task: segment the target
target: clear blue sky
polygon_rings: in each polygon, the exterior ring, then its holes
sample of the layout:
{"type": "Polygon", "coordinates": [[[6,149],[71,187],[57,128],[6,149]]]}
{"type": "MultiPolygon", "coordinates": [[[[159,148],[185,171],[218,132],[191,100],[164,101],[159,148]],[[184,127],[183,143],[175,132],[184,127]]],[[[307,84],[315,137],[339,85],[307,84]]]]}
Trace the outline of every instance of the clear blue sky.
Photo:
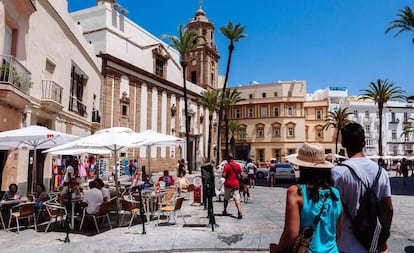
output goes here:
{"type": "MultiPolygon", "coordinates": [[[[280,80],[307,80],[307,93],[333,86],[346,86],[350,95],[358,95],[363,88],[368,88],[369,83],[378,79],[388,79],[404,89],[408,95],[414,95],[414,45],[412,41],[414,33],[405,32],[394,38],[395,32],[384,33],[390,22],[395,19],[399,9],[403,9],[407,4],[414,10],[414,1],[408,0],[264,0],[257,1],[214,0],[204,0],[202,5],[207,17],[216,25],[216,35],[215,39],[221,58],[219,62],[219,74],[224,76],[228,53],[227,49],[228,41],[219,31],[219,26],[224,26],[227,22],[240,23],[245,26],[248,37],[235,44],[229,79],[229,86],[246,85],[253,80],[261,84],[276,82],[280,80]]],[[[162,1],[118,0],[119,4],[130,12],[125,16],[156,36],[163,34],[176,35],[179,24],[186,24],[193,16],[199,5],[199,0],[162,1]]],[[[68,0],[70,12],[94,6],[96,0],[68,0]]]]}

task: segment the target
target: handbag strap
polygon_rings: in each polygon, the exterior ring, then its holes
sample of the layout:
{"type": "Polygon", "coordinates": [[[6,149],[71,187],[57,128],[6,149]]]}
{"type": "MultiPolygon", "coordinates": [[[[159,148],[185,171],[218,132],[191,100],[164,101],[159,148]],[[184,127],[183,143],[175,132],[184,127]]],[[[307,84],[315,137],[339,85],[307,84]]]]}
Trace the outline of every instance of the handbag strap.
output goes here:
{"type": "Polygon", "coordinates": [[[230,160],[227,164],[231,167],[233,171],[237,178],[240,176],[238,175],[242,175],[241,174],[237,172],[233,166],[232,167],[231,162],[230,160]]]}

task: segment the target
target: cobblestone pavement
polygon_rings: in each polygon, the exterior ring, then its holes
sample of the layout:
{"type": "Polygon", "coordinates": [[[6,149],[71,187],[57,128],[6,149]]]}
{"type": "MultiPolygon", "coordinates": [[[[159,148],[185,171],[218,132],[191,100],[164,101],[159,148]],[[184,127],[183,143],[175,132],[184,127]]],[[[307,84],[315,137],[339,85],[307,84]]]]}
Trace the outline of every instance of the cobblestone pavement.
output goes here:
{"type": "MultiPolygon", "coordinates": [[[[226,252],[266,252],[270,242],[278,242],[284,223],[285,201],[287,184],[280,184],[273,188],[268,187],[266,182],[262,180],[254,189],[250,189],[251,197],[247,203],[242,203],[243,219],[236,219],[237,213],[233,202],[229,203],[228,211],[232,216],[222,216],[223,202],[213,202],[216,225],[213,232],[211,226],[199,227],[208,224],[207,213],[203,206],[192,206],[192,198],[185,201],[182,210],[188,227],[183,227],[183,217],[177,217],[177,225],[165,226],[156,226],[156,220],[145,223],[146,234],[142,234],[142,224],[136,224],[129,229],[125,227],[115,227],[111,230],[107,229],[100,234],[92,232],[91,235],[80,234],[76,232],[70,234],[71,243],[64,243],[65,232],[53,232],[43,233],[45,225],[42,225],[37,233],[32,229],[24,229],[19,233],[0,230],[0,248],[2,253],[13,252],[117,252],[226,252]]],[[[402,178],[391,177],[393,193],[394,216],[389,243],[389,253],[414,253],[414,224],[411,220],[411,215],[414,210],[414,178],[410,178],[407,185],[402,185],[402,178]]],[[[113,226],[117,219],[112,219],[113,226]]]]}

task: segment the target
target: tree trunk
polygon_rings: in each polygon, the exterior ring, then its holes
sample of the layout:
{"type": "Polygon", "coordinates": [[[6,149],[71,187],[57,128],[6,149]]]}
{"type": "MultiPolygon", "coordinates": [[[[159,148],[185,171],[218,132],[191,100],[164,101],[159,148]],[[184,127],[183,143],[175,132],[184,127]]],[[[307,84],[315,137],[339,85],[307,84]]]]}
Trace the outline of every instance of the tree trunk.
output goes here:
{"type": "Polygon", "coordinates": [[[190,148],[190,133],[189,129],[190,129],[189,123],[188,112],[187,93],[186,80],[186,71],[187,63],[183,61],[181,61],[181,65],[183,69],[183,76],[184,96],[184,108],[185,114],[184,118],[185,122],[186,140],[186,157],[188,169],[189,174],[192,174],[192,165],[188,159],[189,159],[191,153],[190,148]]]}
{"type": "Polygon", "coordinates": [[[212,140],[211,136],[212,132],[212,123],[213,117],[212,113],[209,113],[209,118],[208,135],[208,140],[207,157],[207,161],[210,162],[211,162],[211,146],[212,140]]]}
{"type": "Polygon", "coordinates": [[[383,110],[383,105],[380,104],[378,105],[379,109],[379,139],[378,145],[379,151],[379,156],[382,156],[383,155],[382,144],[382,126],[383,110]]]}

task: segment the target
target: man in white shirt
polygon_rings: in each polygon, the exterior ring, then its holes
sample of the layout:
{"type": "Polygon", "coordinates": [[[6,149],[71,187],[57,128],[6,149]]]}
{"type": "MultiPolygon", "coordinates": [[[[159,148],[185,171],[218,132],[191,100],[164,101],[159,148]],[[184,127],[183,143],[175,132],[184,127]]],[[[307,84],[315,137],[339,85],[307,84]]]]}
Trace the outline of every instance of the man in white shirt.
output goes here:
{"type": "Polygon", "coordinates": [[[95,181],[96,188],[98,188],[102,193],[103,197],[103,201],[109,201],[110,199],[110,195],[109,191],[105,186],[104,188],[104,183],[102,179],[98,178],[96,178],[95,181]]]}
{"type": "Polygon", "coordinates": [[[101,191],[95,187],[95,181],[91,181],[90,183],[89,181],[89,186],[90,190],[85,192],[84,198],[83,199],[83,203],[87,205],[85,208],[86,208],[86,212],[89,214],[96,214],[100,204],[103,202],[103,195],[101,191]]]}

